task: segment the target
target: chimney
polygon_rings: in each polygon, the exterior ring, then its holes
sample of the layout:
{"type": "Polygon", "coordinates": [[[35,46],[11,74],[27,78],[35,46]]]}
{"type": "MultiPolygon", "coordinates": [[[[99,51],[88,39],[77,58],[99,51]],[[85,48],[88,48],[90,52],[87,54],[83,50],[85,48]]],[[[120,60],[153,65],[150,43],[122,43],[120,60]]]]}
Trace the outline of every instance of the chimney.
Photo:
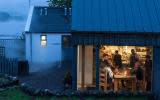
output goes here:
{"type": "Polygon", "coordinates": [[[69,15],[72,15],[72,8],[69,8],[69,15]]]}
{"type": "Polygon", "coordinates": [[[65,6],[64,11],[64,15],[67,16],[67,8],[65,6]]]}
{"type": "Polygon", "coordinates": [[[43,13],[43,9],[41,7],[40,11],[40,15],[44,14],[43,13]]]}
{"type": "Polygon", "coordinates": [[[43,8],[45,9],[45,15],[47,15],[48,11],[47,13],[47,8],[43,8]]]}

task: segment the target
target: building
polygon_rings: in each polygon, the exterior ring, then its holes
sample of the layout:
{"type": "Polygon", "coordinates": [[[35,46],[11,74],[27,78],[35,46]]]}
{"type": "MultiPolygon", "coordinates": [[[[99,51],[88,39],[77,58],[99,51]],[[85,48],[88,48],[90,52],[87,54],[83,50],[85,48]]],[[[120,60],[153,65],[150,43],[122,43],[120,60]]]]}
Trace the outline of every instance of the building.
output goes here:
{"type": "Polygon", "coordinates": [[[26,60],[28,60],[30,65],[30,71],[36,71],[41,68],[45,68],[53,65],[53,63],[58,62],[65,59],[65,55],[64,53],[62,58],[61,53],[61,34],[66,35],[70,34],[70,18],[69,11],[62,8],[58,8],[42,7],[31,7],[28,18],[27,23],[25,28],[26,46],[26,60]]]}
{"type": "MultiPolygon", "coordinates": [[[[85,89],[90,86],[95,88],[100,89],[100,70],[101,52],[102,48],[111,49],[110,51],[107,51],[107,53],[113,53],[112,50],[118,50],[124,51],[124,53],[130,54],[130,49],[134,49],[141,56],[141,60],[147,59],[144,57],[149,54],[153,60],[151,82],[151,87],[152,87],[151,91],[155,93],[160,93],[160,88],[159,84],[160,82],[159,78],[160,74],[160,60],[159,62],[160,54],[160,6],[159,8],[160,0],[75,0],[73,1],[72,23],[71,28],[72,32],[71,37],[71,44],[73,47],[73,61],[72,65],[73,87],[75,89],[85,89]]],[[[120,53],[123,55],[123,52],[120,53]]]]}

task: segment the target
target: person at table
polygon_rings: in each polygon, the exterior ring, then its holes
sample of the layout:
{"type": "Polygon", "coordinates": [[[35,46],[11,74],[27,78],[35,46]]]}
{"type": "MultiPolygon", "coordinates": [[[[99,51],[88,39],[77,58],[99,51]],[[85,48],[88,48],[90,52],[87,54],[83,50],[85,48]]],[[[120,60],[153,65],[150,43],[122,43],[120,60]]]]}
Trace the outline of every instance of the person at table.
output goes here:
{"type": "Polygon", "coordinates": [[[110,86],[113,90],[113,80],[114,82],[113,77],[113,72],[111,68],[112,66],[112,64],[107,53],[106,55],[105,53],[104,58],[104,62],[103,62],[105,66],[104,67],[105,71],[106,69],[107,82],[110,86]]]}
{"type": "Polygon", "coordinates": [[[120,68],[121,70],[122,66],[122,61],[121,56],[118,52],[118,49],[117,51],[116,49],[115,54],[113,58],[113,61],[116,68],[120,68]]]}
{"type": "Polygon", "coordinates": [[[147,54],[144,66],[145,68],[145,73],[146,71],[145,75],[145,79],[147,84],[146,85],[146,91],[151,91],[151,79],[152,65],[152,61],[150,56],[148,55],[147,54]]]}
{"type": "Polygon", "coordinates": [[[135,64],[139,59],[139,57],[137,53],[136,53],[134,49],[131,49],[130,62],[130,67],[133,68],[134,68],[135,64]]]}

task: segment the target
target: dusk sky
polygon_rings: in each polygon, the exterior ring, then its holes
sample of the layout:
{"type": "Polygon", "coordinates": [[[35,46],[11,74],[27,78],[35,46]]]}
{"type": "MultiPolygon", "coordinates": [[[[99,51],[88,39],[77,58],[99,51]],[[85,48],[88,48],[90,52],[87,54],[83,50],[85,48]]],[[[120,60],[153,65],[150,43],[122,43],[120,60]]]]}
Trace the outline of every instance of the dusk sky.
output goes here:
{"type": "MultiPolygon", "coordinates": [[[[0,0],[0,30],[1,28],[0,33],[0,35],[15,35],[20,33],[24,31],[24,29],[26,22],[28,14],[29,8],[29,0],[0,0]]],[[[46,0],[31,0],[31,5],[47,5],[47,4],[46,0]]]]}

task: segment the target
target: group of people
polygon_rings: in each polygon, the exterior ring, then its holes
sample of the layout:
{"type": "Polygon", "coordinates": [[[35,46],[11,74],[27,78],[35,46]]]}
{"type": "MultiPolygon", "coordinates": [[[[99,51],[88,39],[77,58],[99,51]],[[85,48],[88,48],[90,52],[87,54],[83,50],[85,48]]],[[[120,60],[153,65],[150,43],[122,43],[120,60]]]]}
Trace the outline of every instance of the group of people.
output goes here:
{"type": "MultiPolygon", "coordinates": [[[[140,58],[137,53],[136,53],[134,49],[131,49],[131,54],[129,58],[130,62],[129,60],[129,65],[127,67],[130,67],[133,71],[133,73],[136,77],[137,88],[139,89],[141,84],[144,79],[145,79],[146,85],[146,91],[150,91],[151,89],[151,78],[152,66],[152,62],[151,57],[150,55],[146,55],[146,59],[144,65],[142,62],[140,59],[140,58]],[[146,73],[148,74],[145,74],[146,73]]],[[[111,58],[110,60],[110,58],[108,54],[103,54],[103,58],[102,60],[103,66],[106,71],[107,76],[107,80],[108,84],[113,84],[114,80],[114,74],[115,74],[120,70],[122,70],[126,68],[126,67],[127,66],[123,66],[122,62],[122,58],[120,54],[119,55],[118,50],[116,50],[114,55],[112,60],[111,58]]],[[[123,87],[124,86],[124,82],[122,82],[123,87]]]]}

